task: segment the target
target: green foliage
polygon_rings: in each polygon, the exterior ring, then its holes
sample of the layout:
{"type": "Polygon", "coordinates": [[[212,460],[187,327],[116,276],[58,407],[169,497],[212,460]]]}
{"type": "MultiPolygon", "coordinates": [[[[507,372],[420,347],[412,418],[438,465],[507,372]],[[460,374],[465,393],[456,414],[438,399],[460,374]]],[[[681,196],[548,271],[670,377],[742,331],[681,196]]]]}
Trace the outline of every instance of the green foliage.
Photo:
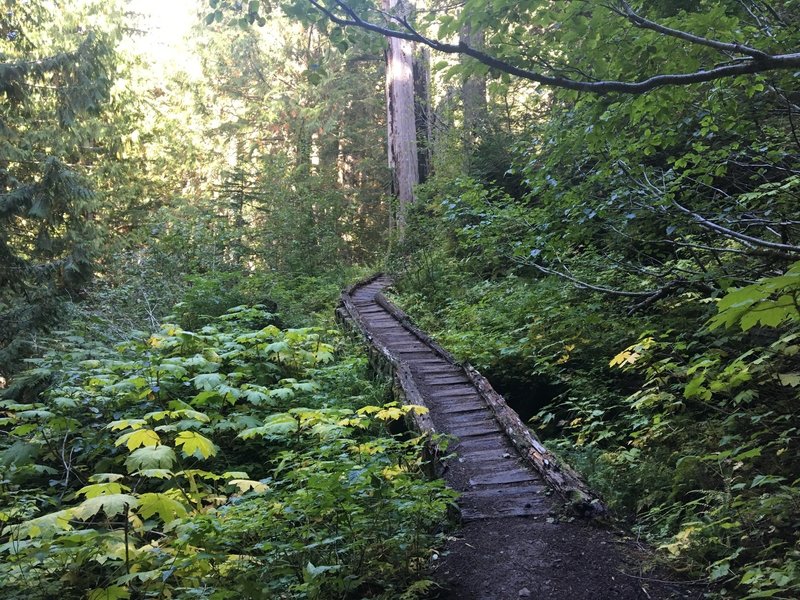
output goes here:
{"type": "Polygon", "coordinates": [[[197,114],[203,117],[203,146],[217,148],[219,155],[200,167],[214,183],[210,211],[217,219],[223,206],[227,223],[219,233],[232,235],[222,260],[239,268],[266,265],[265,269],[313,276],[326,272],[332,262],[351,264],[374,258],[378,242],[388,219],[381,181],[387,178],[382,141],[386,131],[379,126],[383,111],[383,94],[374,82],[382,77],[381,62],[358,50],[347,50],[342,32],[315,25],[298,25],[276,10],[262,28],[239,28],[239,21],[247,15],[248,5],[220,1],[211,15],[216,15],[195,42],[202,61],[205,86],[193,94],[197,114]]]}
{"type": "MultiPolygon", "coordinates": [[[[619,417],[624,436],[617,435],[618,450],[607,448],[598,459],[630,474],[654,472],[657,456],[664,462],[661,482],[636,502],[644,527],[673,537],[663,545],[671,554],[706,565],[710,579],[747,593],[789,598],[797,592],[800,580],[793,574],[797,564],[796,533],[791,524],[800,492],[797,457],[800,442],[793,416],[797,399],[796,354],[797,328],[767,345],[754,344],[744,353],[737,352],[745,338],[738,334],[715,335],[705,332],[677,337],[649,338],[629,350],[621,368],[644,374],[642,388],[623,401],[619,417]],[[695,428],[698,421],[704,422],[701,434],[695,428]]],[[[582,423],[571,424],[585,433],[585,443],[596,446],[601,424],[590,434],[582,423]]]]}
{"type": "MultiPolygon", "coordinates": [[[[441,204],[417,212],[423,233],[406,241],[416,260],[408,264],[400,299],[406,309],[460,357],[484,369],[521,414],[539,413],[534,424],[550,445],[576,466],[619,512],[634,521],[637,532],[653,541],[675,563],[715,583],[722,596],[790,598],[797,594],[797,533],[793,527],[800,485],[795,411],[800,380],[797,371],[797,309],[780,307],[781,319],[769,317],[777,299],[797,292],[793,266],[786,275],[771,277],[721,295],[715,315],[713,301],[698,302],[691,293],[669,302],[669,310],[624,316],[626,301],[568,286],[558,276],[535,277],[524,262],[517,266],[498,254],[513,244],[510,214],[523,215],[510,199],[461,183],[459,196],[439,197],[441,204]],[[431,221],[448,224],[426,245],[431,221]]],[[[595,283],[608,286],[619,282],[607,273],[594,271],[595,283]]]]}
{"type": "MultiPolygon", "coordinates": [[[[479,173],[480,181],[447,173],[425,185],[408,237],[391,261],[403,275],[400,300],[408,312],[460,357],[481,367],[524,416],[539,412],[533,423],[546,442],[584,473],[615,509],[680,568],[713,583],[720,597],[794,597],[798,594],[796,521],[800,466],[797,462],[797,261],[800,236],[797,197],[798,145],[792,134],[798,113],[783,101],[796,92],[796,78],[777,74],[772,80],[743,78],[694,88],[664,89],[639,97],[589,97],[557,92],[547,98],[507,145],[516,155],[511,171],[524,182],[517,189],[479,173]]],[[[518,9],[529,20],[569,13],[561,27],[532,41],[542,53],[551,41],[571,38],[570,47],[553,44],[552,65],[591,64],[592,76],[628,78],[661,64],[696,69],[689,54],[668,49],[673,42],[644,36],[613,50],[587,31],[608,33],[610,29],[571,30],[581,19],[597,25],[601,13],[565,5],[532,17],[533,5],[518,9]]],[[[659,17],[672,25],[703,24],[709,10],[731,36],[747,18],[731,3],[711,3],[659,17]]],[[[482,17],[498,41],[509,30],[504,13],[482,17]]]]}
{"type": "Polygon", "coordinates": [[[75,337],[36,360],[23,382],[46,376],[52,385],[35,397],[18,385],[0,403],[0,423],[5,433],[0,451],[0,515],[2,519],[0,575],[4,597],[50,598],[55,594],[125,597],[157,593],[185,597],[210,592],[214,597],[279,595],[294,598],[359,597],[396,597],[422,577],[435,541],[434,533],[453,498],[440,482],[428,482],[421,471],[421,439],[389,436],[383,423],[401,418],[415,407],[381,406],[384,389],[364,379],[366,364],[331,331],[311,328],[281,330],[268,323],[273,316],[261,307],[239,306],[192,332],[166,324],[156,334],[140,334],[114,349],[87,349],[82,338],[75,337]]]}
{"type": "Polygon", "coordinates": [[[98,157],[93,147],[102,145],[104,112],[108,109],[117,60],[116,49],[120,35],[119,24],[114,22],[119,7],[117,2],[52,5],[39,3],[9,2],[0,17],[0,97],[4,98],[0,108],[0,250],[0,373],[8,376],[30,350],[30,335],[53,322],[66,297],[77,294],[92,274],[99,234],[91,216],[98,206],[90,178],[92,162],[98,157]],[[93,13],[90,29],[76,26],[93,13]]]}
{"type": "MultiPolygon", "coordinates": [[[[334,298],[384,247],[386,223],[382,43],[361,31],[334,26],[307,2],[213,2],[202,27],[190,33],[198,73],[163,73],[117,46],[128,25],[116,2],[66,3],[9,2],[0,19],[0,122],[0,225],[0,362],[34,352],[31,369],[11,380],[0,408],[0,586],[5,597],[182,597],[403,598],[427,594],[424,568],[450,494],[420,476],[419,439],[389,436],[384,425],[413,409],[383,404],[383,390],[364,379],[365,365],[311,314],[329,310],[334,298]],[[71,311],[81,323],[54,332],[55,340],[29,336],[66,294],[91,298],[71,311]],[[168,326],[159,323],[181,299],[168,326]]],[[[722,595],[788,598],[798,596],[797,354],[798,162],[797,74],[779,72],[630,97],[543,93],[466,59],[437,67],[434,178],[425,187],[392,265],[402,274],[405,306],[450,349],[484,369],[560,448],[641,532],[689,571],[717,582],[722,595]],[[470,76],[487,78],[488,111],[464,158],[464,110],[449,87],[470,76]]],[[[456,37],[467,23],[505,61],[588,78],[638,79],[645,73],[692,70],[719,62],[716,51],[637,28],[599,4],[468,1],[457,13],[445,6],[417,15],[420,30],[456,37]]],[[[797,45],[797,3],[649,2],[635,8],[669,26],[779,51],[797,45]]]]}
{"type": "Polygon", "coordinates": [[[765,278],[757,283],[728,292],[718,303],[719,314],[711,320],[711,328],[739,324],[742,330],[747,331],[757,325],[765,327],[776,327],[787,322],[795,322],[800,320],[800,262],[795,262],[783,276],[765,278]]]}

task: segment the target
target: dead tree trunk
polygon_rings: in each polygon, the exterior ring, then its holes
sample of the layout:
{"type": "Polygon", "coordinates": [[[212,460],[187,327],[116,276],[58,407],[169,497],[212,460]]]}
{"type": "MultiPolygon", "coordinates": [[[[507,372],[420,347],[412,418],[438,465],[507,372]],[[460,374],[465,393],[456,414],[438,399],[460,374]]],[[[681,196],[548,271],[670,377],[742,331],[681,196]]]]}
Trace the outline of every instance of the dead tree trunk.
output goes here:
{"type": "Polygon", "coordinates": [[[419,183],[424,183],[430,175],[432,162],[432,128],[430,82],[430,51],[426,48],[421,48],[416,54],[413,66],[414,81],[415,115],[416,128],[419,183]]]}
{"type": "MultiPolygon", "coordinates": [[[[389,37],[386,58],[387,116],[389,166],[392,173],[393,181],[392,191],[398,202],[394,225],[402,238],[409,206],[414,202],[414,186],[419,183],[419,168],[418,164],[414,100],[413,57],[413,42],[389,37]]],[[[407,0],[382,0],[383,9],[387,12],[406,17],[410,14],[412,6],[407,0]]]]}

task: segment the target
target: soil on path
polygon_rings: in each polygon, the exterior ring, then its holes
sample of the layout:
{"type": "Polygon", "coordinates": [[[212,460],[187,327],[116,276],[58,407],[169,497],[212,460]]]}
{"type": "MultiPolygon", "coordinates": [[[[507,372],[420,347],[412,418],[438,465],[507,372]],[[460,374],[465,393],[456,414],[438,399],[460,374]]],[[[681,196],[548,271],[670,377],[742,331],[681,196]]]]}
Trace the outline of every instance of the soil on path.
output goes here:
{"type": "Polygon", "coordinates": [[[358,326],[394,363],[403,362],[413,373],[413,382],[429,410],[435,430],[458,438],[442,474],[450,487],[462,493],[459,502],[462,524],[436,562],[434,576],[442,590],[438,597],[443,600],[515,600],[521,598],[564,600],[656,600],[701,598],[704,591],[667,580],[652,564],[652,558],[646,549],[595,522],[563,516],[564,501],[550,491],[540,475],[525,462],[463,370],[419,332],[410,328],[387,309],[377,296],[390,282],[381,276],[349,291],[349,311],[357,311],[358,326]]]}
{"type": "Polygon", "coordinates": [[[440,600],[517,600],[521,598],[562,600],[651,599],[700,599],[703,595],[701,590],[670,581],[651,566],[652,557],[642,548],[589,521],[560,522],[556,520],[551,523],[517,517],[467,522],[450,540],[434,576],[442,587],[440,600]]]}

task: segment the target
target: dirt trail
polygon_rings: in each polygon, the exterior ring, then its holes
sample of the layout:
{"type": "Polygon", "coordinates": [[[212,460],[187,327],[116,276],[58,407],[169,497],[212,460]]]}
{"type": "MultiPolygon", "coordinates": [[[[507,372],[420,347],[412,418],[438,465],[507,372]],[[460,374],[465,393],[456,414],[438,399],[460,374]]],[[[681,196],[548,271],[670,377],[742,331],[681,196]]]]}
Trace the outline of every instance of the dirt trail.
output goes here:
{"type": "Polygon", "coordinates": [[[391,283],[387,277],[377,277],[345,292],[345,308],[370,342],[393,363],[411,374],[407,382],[430,410],[429,428],[456,436],[455,457],[448,460],[442,473],[449,486],[461,492],[459,505],[463,527],[452,536],[434,574],[444,590],[439,598],[457,600],[498,600],[528,598],[575,600],[698,598],[703,595],[648,572],[649,557],[641,548],[593,522],[563,516],[564,501],[548,487],[541,475],[524,460],[478,389],[463,368],[416,329],[410,327],[379,294],[391,283]]]}

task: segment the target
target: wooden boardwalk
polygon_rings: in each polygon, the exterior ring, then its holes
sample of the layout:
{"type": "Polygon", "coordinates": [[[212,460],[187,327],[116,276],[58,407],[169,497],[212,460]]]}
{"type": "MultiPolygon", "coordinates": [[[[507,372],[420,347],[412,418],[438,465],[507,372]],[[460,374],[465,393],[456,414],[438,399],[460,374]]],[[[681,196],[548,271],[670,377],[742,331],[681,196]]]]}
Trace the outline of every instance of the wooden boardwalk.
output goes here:
{"type": "Polygon", "coordinates": [[[434,446],[431,462],[450,487],[459,491],[461,529],[451,537],[434,575],[444,591],[437,597],[443,600],[513,600],[526,597],[556,600],[639,600],[700,598],[645,567],[649,554],[641,547],[583,519],[564,518],[566,513],[586,515],[605,514],[606,509],[576,473],[549,453],[486,379],[468,365],[459,364],[380,293],[392,282],[379,274],[344,291],[337,315],[366,338],[372,365],[393,377],[396,394],[406,403],[424,405],[430,412],[414,416],[416,428],[427,434],[447,434],[456,440],[443,453],[448,459],[440,461],[434,446]]]}
{"type": "Polygon", "coordinates": [[[424,431],[450,434],[458,440],[448,451],[455,451],[457,458],[447,462],[444,476],[450,486],[461,492],[459,505],[463,521],[504,517],[522,517],[539,518],[553,512],[554,501],[547,496],[554,490],[582,512],[602,512],[604,508],[575,473],[563,466],[545,449],[479,373],[468,366],[462,366],[425,334],[412,325],[405,315],[382,296],[381,291],[390,284],[390,278],[379,276],[345,290],[343,297],[343,307],[347,318],[351,319],[385,360],[397,371],[401,371],[400,384],[409,402],[422,404],[430,410],[429,417],[418,425],[424,431]]]}

